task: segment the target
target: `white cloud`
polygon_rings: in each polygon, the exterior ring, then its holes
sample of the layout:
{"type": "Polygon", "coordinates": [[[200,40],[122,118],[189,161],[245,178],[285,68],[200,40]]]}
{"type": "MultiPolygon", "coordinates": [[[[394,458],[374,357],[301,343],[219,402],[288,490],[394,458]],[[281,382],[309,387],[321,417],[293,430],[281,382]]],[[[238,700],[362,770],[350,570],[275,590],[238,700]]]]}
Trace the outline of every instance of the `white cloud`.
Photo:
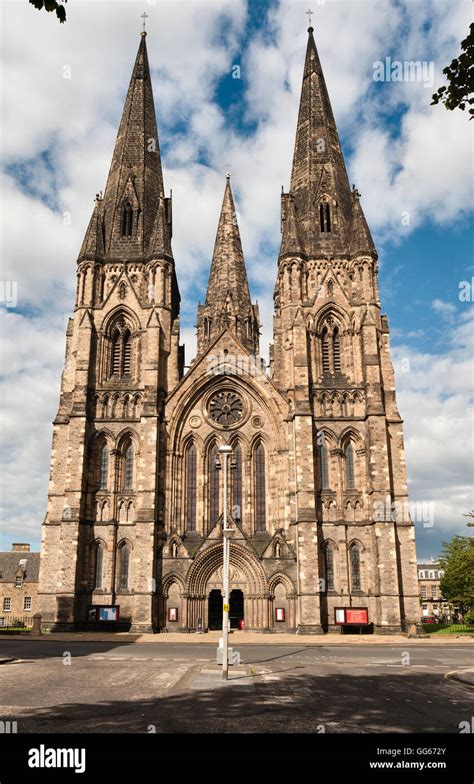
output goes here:
{"type": "Polygon", "coordinates": [[[52,430],[51,423],[56,413],[59,395],[60,375],[64,357],[64,338],[67,318],[27,317],[0,309],[0,320],[2,376],[0,382],[2,448],[1,497],[2,538],[6,544],[19,539],[33,542],[38,546],[41,522],[45,514],[52,430]]]}
{"type": "Polygon", "coordinates": [[[432,354],[401,345],[394,349],[393,355],[396,372],[397,398],[400,412],[405,421],[405,445],[410,497],[412,501],[434,503],[434,527],[432,531],[419,526],[418,537],[421,546],[425,548],[430,536],[438,542],[454,531],[462,532],[465,524],[462,515],[473,508],[474,442],[473,418],[474,412],[473,385],[474,311],[471,307],[465,314],[457,312],[458,326],[453,328],[450,339],[443,353],[432,354]]]}
{"type": "Polygon", "coordinates": [[[431,306],[433,310],[441,315],[445,319],[449,321],[453,318],[457,311],[456,306],[452,303],[446,302],[438,298],[433,301],[431,306]]]}

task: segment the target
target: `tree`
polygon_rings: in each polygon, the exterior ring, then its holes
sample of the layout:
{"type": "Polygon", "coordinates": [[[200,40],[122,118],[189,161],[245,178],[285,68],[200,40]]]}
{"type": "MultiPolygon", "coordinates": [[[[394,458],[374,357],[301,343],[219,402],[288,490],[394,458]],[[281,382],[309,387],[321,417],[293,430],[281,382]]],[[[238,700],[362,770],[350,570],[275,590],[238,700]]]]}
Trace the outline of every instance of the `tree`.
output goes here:
{"type": "Polygon", "coordinates": [[[30,4],[34,5],[38,10],[44,9],[48,12],[55,11],[58,18],[61,23],[64,23],[66,20],[66,11],[63,4],[68,0],[29,0],[30,4]]]}
{"type": "MultiPolygon", "coordinates": [[[[473,519],[474,519],[474,510],[473,510],[470,512],[462,515],[473,519]]],[[[474,522],[468,522],[467,525],[469,527],[474,527],[474,522]]]]}
{"type": "Polygon", "coordinates": [[[449,85],[440,87],[432,97],[431,105],[441,102],[445,104],[445,108],[449,110],[459,109],[465,110],[467,103],[470,107],[469,112],[471,120],[474,116],[474,97],[468,97],[474,94],[474,23],[471,23],[469,35],[461,43],[462,52],[457,58],[453,59],[450,65],[443,69],[443,73],[447,76],[449,85]]]}
{"type": "Polygon", "coordinates": [[[443,543],[443,552],[440,558],[440,565],[444,571],[444,575],[441,580],[441,591],[443,598],[462,607],[464,612],[474,607],[474,537],[456,535],[449,543],[443,543]]]}

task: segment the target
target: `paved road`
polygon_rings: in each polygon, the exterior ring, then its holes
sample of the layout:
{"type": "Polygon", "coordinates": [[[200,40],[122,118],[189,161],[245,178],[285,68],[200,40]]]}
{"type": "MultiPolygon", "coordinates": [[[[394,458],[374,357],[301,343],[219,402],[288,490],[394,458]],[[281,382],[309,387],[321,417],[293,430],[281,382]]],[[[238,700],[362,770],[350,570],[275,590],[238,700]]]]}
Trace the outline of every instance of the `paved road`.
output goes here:
{"type": "Polygon", "coordinates": [[[459,723],[470,719],[474,709],[474,690],[446,679],[445,674],[451,670],[473,666],[473,647],[468,645],[428,645],[385,646],[357,645],[351,646],[239,645],[243,666],[233,671],[234,678],[224,687],[215,669],[215,645],[169,644],[127,644],[87,642],[0,640],[0,657],[13,656],[19,661],[0,667],[1,718],[18,721],[18,732],[255,732],[459,732],[459,723]]]}
{"type": "MultiPolygon", "coordinates": [[[[342,663],[359,662],[400,665],[403,653],[409,652],[412,663],[421,666],[439,666],[447,670],[460,666],[474,666],[474,647],[468,644],[446,645],[430,642],[425,645],[412,644],[407,640],[406,646],[394,645],[333,645],[321,646],[278,644],[271,645],[241,644],[230,637],[230,644],[235,645],[241,653],[242,661],[249,664],[271,661],[280,658],[297,657],[307,662],[323,662],[329,659],[342,663]]],[[[216,645],[176,643],[167,644],[87,641],[75,642],[57,640],[51,641],[44,640],[38,641],[0,639],[0,658],[9,656],[24,659],[39,659],[53,657],[62,657],[65,651],[70,651],[74,657],[91,656],[168,660],[178,658],[193,661],[215,661],[216,645]]]]}

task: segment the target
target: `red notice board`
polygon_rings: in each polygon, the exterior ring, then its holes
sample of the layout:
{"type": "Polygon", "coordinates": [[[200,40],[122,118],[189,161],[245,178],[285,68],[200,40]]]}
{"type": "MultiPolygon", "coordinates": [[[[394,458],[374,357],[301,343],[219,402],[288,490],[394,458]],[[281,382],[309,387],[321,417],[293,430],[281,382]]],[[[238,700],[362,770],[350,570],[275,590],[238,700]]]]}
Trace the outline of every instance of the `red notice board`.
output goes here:
{"type": "Polygon", "coordinates": [[[369,625],[368,610],[369,609],[360,607],[352,607],[348,608],[342,607],[337,607],[335,610],[335,625],[369,625]]]}

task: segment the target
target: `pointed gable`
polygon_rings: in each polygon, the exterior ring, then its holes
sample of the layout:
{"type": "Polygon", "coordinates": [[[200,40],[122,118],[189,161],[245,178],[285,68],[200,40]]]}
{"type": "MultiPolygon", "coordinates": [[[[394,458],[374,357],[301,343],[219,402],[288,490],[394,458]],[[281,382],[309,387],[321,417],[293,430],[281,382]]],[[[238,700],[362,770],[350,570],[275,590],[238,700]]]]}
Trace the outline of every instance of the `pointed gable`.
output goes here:
{"type": "Polygon", "coordinates": [[[162,195],[159,201],[159,205],[155,220],[153,232],[150,243],[149,252],[150,258],[159,259],[166,257],[173,258],[171,243],[171,219],[170,212],[171,204],[170,199],[165,199],[162,195]]]}
{"type": "Polygon", "coordinates": [[[353,219],[351,231],[351,255],[365,253],[377,257],[377,253],[370,230],[360,203],[360,193],[354,188],[352,192],[353,202],[353,219]]]}
{"type": "Polygon", "coordinates": [[[103,259],[105,254],[102,197],[97,195],[95,201],[95,205],[93,211],[83,242],[79,255],[78,260],[97,260],[103,259]]]}
{"type": "Polygon", "coordinates": [[[279,256],[281,259],[285,256],[299,256],[304,253],[303,248],[298,235],[298,229],[295,212],[294,200],[291,194],[283,194],[284,205],[282,207],[282,238],[279,256]]]}

